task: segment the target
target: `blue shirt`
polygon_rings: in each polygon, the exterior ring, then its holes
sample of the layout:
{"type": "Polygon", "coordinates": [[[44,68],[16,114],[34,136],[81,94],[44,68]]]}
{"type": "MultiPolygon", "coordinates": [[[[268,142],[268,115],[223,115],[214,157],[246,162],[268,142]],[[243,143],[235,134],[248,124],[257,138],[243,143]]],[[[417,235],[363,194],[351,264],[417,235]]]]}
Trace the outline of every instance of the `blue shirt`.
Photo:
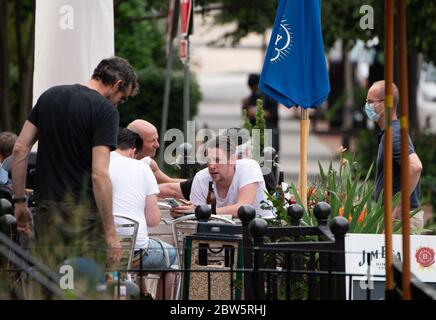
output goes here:
{"type": "Polygon", "coordinates": [[[4,185],[9,184],[8,173],[8,172],[1,167],[0,168],[0,185],[4,185]]]}
{"type": "MultiPolygon", "coordinates": [[[[400,172],[401,151],[400,120],[393,120],[392,123],[393,155],[393,195],[401,191],[400,172]]],[[[376,178],[375,180],[376,186],[374,194],[374,200],[377,201],[383,189],[384,185],[383,178],[384,180],[384,131],[379,143],[376,167],[376,178]]],[[[417,186],[412,193],[410,199],[410,204],[412,209],[418,208],[420,205],[419,201],[420,191],[420,182],[419,180],[417,186]]],[[[409,155],[415,152],[413,144],[409,135],[409,155]]]]}

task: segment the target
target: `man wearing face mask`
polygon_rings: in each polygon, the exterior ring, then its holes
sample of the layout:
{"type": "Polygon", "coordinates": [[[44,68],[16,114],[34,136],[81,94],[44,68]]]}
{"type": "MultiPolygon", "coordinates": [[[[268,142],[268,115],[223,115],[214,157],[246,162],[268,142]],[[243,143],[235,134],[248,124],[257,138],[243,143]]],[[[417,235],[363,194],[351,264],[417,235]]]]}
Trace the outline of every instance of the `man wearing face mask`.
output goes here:
{"type": "MultiPolygon", "coordinates": [[[[374,199],[377,201],[383,189],[384,169],[384,151],[385,147],[384,142],[384,113],[385,107],[384,103],[385,87],[385,81],[376,81],[370,88],[367,95],[367,102],[365,106],[365,111],[369,119],[377,123],[382,132],[379,137],[379,142],[376,166],[376,173],[374,199]]],[[[400,122],[396,113],[399,100],[398,89],[394,83],[393,88],[394,104],[392,112],[392,127],[393,149],[393,195],[401,191],[400,178],[400,164],[401,145],[400,134],[400,122]]],[[[420,191],[420,177],[422,170],[422,164],[418,156],[415,152],[413,144],[409,136],[409,153],[410,173],[409,177],[410,197],[410,204],[412,210],[420,207],[419,199],[420,191]]],[[[423,211],[420,211],[410,219],[411,230],[415,232],[423,228],[423,211]]],[[[401,207],[399,204],[394,210],[393,215],[394,219],[401,219],[401,207]]]]}

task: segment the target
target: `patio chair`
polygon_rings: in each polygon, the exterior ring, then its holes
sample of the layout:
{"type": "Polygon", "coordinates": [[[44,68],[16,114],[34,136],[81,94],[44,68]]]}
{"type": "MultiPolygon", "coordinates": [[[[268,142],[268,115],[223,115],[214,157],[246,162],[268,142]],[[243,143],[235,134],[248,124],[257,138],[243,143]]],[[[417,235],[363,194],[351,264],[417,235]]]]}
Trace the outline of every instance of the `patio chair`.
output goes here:
{"type": "Polygon", "coordinates": [[[126,276],[127,280],[131,280],[130,273],[129,271],[132,267],[132,263],[134,255],[134,249],[136,241],[139,223],[133,219],[126,217],[121,214],[114,214],[116,233],[121,245],[122,249],[122,256],[120,262],[114,266],[115,270],[126,270],[126,276]]]}
{"type": "MultiPolygon", "coordinates": [[[[183,262],[184,240],[187,235],[191,235],[196,232],[198,223],[198,221],[195,214],[190,214],[176,219],[171,222],[173,234],[175,249],[176,247],[177,257],[180,268],[184,268],[183,262]]],[[[175,282],[176,287],[175,292],[175,299],[178,300],[180,296],[181,290],[182,277],[180,273],[178,273],[177,278],[175,282]]],[[[233,220],[217,215],[211,215],[208,221],[219,221],[225,223],[232,224],[236,224],[233,220]]]]}

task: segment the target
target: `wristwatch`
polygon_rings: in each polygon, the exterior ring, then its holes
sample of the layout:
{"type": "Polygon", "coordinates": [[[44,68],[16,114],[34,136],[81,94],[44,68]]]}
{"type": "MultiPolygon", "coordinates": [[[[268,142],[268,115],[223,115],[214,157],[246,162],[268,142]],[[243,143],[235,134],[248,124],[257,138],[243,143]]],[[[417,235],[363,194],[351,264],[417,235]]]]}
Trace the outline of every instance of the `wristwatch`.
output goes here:
{"type": "Polygon", "coordinates": [[[27,197],[26,196],[20,197],[17,198],[13,196],[12,198],[12,202],[15,204],[20,203],[25,203],[27,201],[27,197]]]}

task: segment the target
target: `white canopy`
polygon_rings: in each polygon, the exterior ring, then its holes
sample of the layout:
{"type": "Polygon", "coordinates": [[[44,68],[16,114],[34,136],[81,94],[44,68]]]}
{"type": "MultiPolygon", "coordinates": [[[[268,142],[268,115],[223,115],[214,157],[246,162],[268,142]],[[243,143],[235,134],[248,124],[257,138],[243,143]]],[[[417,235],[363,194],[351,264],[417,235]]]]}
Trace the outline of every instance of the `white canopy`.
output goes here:
{"type": "Polygon", "coordinates": [[[113,0],[36,0],[35,40],[35,57],[33,91],[33,105],[45,90],[55,85],[81,83],[85,83],[90,77],[94,69],[100,60],[114,55],[114,33],[113,0]]]}

